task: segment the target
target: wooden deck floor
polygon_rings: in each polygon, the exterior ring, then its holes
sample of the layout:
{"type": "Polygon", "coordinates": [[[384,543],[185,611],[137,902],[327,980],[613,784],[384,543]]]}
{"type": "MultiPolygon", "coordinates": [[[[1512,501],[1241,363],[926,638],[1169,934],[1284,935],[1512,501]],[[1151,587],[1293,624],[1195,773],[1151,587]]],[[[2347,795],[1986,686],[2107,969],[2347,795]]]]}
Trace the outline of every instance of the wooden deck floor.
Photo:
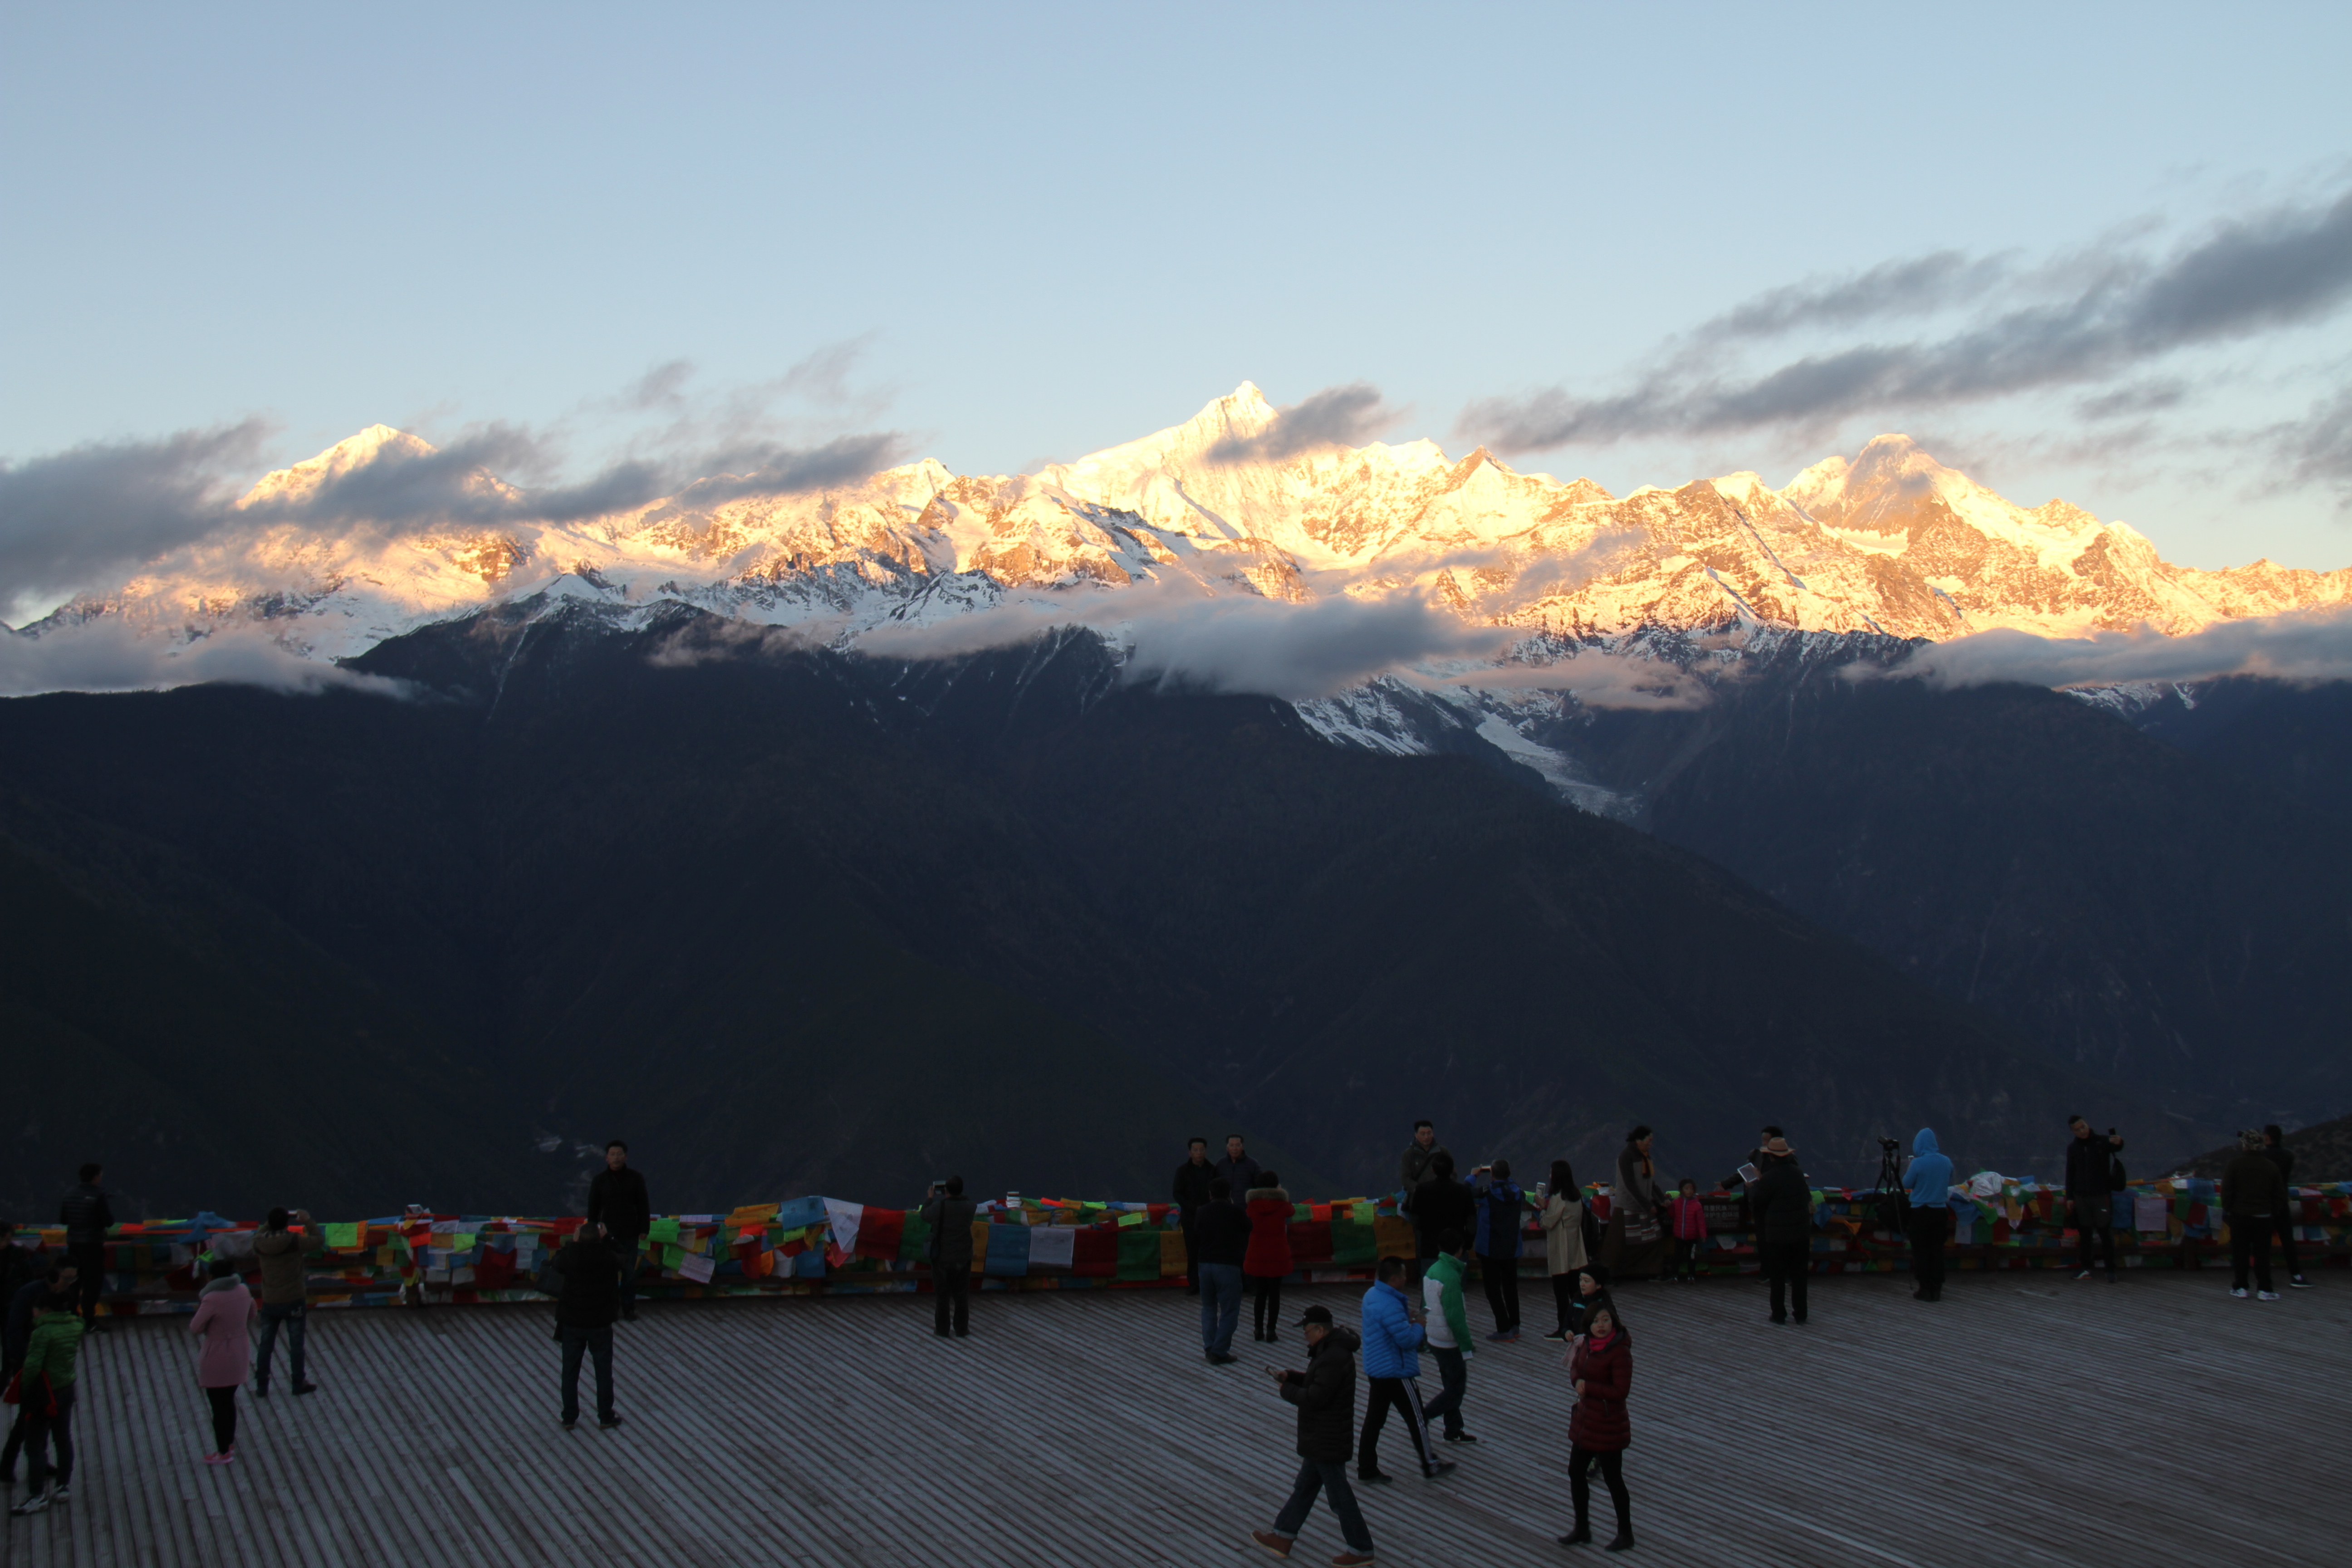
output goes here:
{"type": "MultiPolygon", "coordinates": [[[[1200,1563],[1266,1562],[1244,1533],[1269,1522],[1292,1473],[1292,1417],[1259,1369],[1268,1350],[1300,1355],[1297,1335],[1215,1370],[1198,1355],[1194,1304],[1173,1293],[982,1296],[968,1342],[930,1338],[928,1299],[870,1298],[657,1306],[620,1333],[620,1431],[558,1430],[548,1312],[525,1308],[320,1313],[311,1321],[312,1397],[245,1403],[238,1466],[212,1470],[184,1319],[137,1320],[91,1342],[84,1358],[75,1501],[39,1519],[0,1521],[0,1568],[205,1564],[394,1568],[432,1564],[829,1565],[1200,1563]]],[[[2352,1283],[2340,1275],[2273,1306],[2229,1300],[2219,1274],[2075,1285],[2062,1276],[1954,1278],[1940,1307],[1912,1303],[1905,1280],[1861,1277],[1817,1280],[1809,1327],[1771,1328],[1754,1283],[1631,1287],[1621,1299],[1636,1340],[1635,1445],[1627,1461],[1642,1561],[1753,1568],[1787,1564],[2308,1564],[2352,1560],[2344,1528],[2352,1398],[2352,1283]]],[[[1396,1486],[1361,1491],[1382,1563],[1497,1567],[1564,1562],[1566,1393],[1557,1346],[1531,1338],[1475,1358],[1466,1412],[1477,1443],[1446,1481],[1421,1482],[1393,1423],[1383,1449],[1396,1486]]],[[[1325,1563],[1341,1543],[1319,1504],[1293,1561],[1325,1563]]],[[[1296,1289],[1286,1312],[1318,1299],[1353,1322],[1359,1289],[1296,1289]]],[[[1528,1298],[1530,1323],[1548,1327],[1549,1302],[1528,1298]]]]}

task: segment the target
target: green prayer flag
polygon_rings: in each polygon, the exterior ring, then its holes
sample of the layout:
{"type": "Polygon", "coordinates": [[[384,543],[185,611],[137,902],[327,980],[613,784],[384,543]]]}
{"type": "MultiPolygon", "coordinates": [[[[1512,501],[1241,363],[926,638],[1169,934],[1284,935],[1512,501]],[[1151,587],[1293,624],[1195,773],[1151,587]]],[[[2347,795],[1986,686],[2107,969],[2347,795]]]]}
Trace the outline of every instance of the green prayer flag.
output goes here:
{"type": "Polygon", "coordinates": [[[1375,1226],[1368,1220],[1335,1221],[1332,1226],[1333,1264],[1344,1268],[1368,1267],[1375,1263],[1377,1252],[1375,1226]]]}
{"type": "Polygon", "coordinates": [[[342,1249],[356,1248],[360,1244],[360,1226],[356,1223],[331,1223],[324,1225],[326,1245],[331,1248],[342,1249]]]}
{"type": "Polygon", "coordinates": [[[648,1232],[648,1238],[654,1242],[674,1244],[677,1241],[679,1234],[679,1221],[675,1217],[652,1219],[648,1232]]]}
{"type": "Polygon", "coordinates": [[[1130,1228],[1117,1231],[1118,1249],[1117,1278],[1123,1280],[1156,1280],[1161,1277],[1161,1231],[1149,1227],[1130,1228]]]}

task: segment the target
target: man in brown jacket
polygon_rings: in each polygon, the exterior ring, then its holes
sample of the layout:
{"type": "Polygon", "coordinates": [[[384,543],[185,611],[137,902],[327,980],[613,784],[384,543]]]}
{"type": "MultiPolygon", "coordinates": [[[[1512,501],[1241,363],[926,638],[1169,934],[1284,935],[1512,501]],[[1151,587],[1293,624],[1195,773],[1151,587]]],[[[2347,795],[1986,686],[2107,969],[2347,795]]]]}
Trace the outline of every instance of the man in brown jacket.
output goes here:
{"type": "Polygon", "coordinates": [[[2274,1301],[2281,1299],[2273,1289],[2269,1258],[2271,1235],[2279,1216],[2286,1213],[2287,1188],[2276,1164],[2263,1154],[2264,1138],[2258,1130],[2241,1133],[2241,1152],[2226,1168],[2221,1184],[2221,1205],[2228,1221],[2231,1245],[2234,1298],[2246,1299],[2250,1258],[2261,1300],[2274,1301]]]}
{"type": "Polygon", "coordinates": [[[289,1211],[281,1207],[269,1210],[264,1227],[255,1237],[253,1250],[260,1264],[262,1328],[254,1376],[255,1397],[267,1397],[276,1339],[282,1325],[288,1333],[293,1392],[297,1396],[312,1393],[318,1385],[306,1380],[304,1340],[309,1257],[318,1251],[320,1237],[307,1210],[289,1211]],[[291,1226],[299,1222],[299,1235],[291,1226]]]}

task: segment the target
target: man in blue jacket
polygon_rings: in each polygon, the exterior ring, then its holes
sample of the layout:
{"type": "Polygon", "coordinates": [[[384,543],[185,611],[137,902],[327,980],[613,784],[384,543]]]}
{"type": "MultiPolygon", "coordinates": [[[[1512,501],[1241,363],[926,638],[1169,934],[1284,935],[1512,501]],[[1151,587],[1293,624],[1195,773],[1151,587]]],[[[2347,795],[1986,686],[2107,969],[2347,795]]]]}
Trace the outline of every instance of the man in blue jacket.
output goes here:
{"type": "Polygon", "coordinates": [[[1933,1130],[1922,1128],[1916,1136],[1913,1157],[1906,1175],[1906,1188],[1910,1206],[1907,1226],[1912,1249],[1916,1300],[1938,1301],[1944,1275],[1943,1247],[1950,1230],[1950,1189],[1955,1170],[1950,1160],[1940,1152],[1933,1130]]]}
{"type": "Polygon", "coordinates": [[[1401,1413],[1411,1436],[1425,1479],[1435,1479],[1452,1470],[1453,1463],[1438,1461],[1431,1443],[1417,1386],[1418,1352],[1426,1342],[1421,1327],[1412,1321],[1402,1288],[1409,1272],[1407,1259],[1385,1256],[1378,1262],[1376,1281],[1362,1299],[1362,1365],[1370,1385],[1370,1402],[1358,1447],[1357,1479],[1369,1484],[1383,1484],[1391,1479],[1380,1471],[1377,1460],[1377,1440],[1392,1405],[1401,1413]]]}

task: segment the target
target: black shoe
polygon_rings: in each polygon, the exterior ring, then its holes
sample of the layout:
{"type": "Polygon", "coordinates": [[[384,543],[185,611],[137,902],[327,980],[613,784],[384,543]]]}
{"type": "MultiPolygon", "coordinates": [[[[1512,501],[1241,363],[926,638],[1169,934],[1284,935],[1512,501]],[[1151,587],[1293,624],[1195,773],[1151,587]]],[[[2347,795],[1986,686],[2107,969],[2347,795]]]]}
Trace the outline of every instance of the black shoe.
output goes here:
{"type": "Polygon", "coordinates": [[[963,1328],[960,1328],[954,1331],[955,1337],[970,1337],[970,1330],[963,1328]]]}
{"type": "Polygon", "coordinates": [[[1196,1297],[1201,1293],[1196,1286],[1187,1286],[1184,1294],[1189,1297],[1196,1297]]]}
{"type": "Polygon", "coordinates": [[[1808,1320],[1804,1314],[1794,1315],[1791,1321],[1796,1326],[1802,1326],[1806,1324],[1808,1320]]]}
{"type": "Polygon", "coordinates": [[[1240,1358],[1230,1354],[1211,1353],[1207,1358],[1211,1365],[1218,1365],[1231,1364],[1236,1363],[1240,1358]]]}
{"type": "Polygon", "coordinates": [[[298,1397],[307,1395],[317,1391],[320,1385],[310,1382],[298,1383],[292,1389],[293,1394],[298,1397]]]}
{"type": "Polygon", "coordinates": [[[1265,1334],[1265,1341],[1269,1343],[1279,1342],[1280,1337],[1277,1332],[1270,1330],[1265,1334]]]}
{"type": "Polygon", "coordinates": [[[1769,1321],[1773,1324],[1784,1324],[1788,1321],[1785,1312],[1776,1312],[1769,1315],[1769,1321]]]}
{"type": "Polygon", "coordinates": [[[935,1337],[946,1338],[950,1336],[950,1331],[946,1329],[936,1329],[932,1331],[935,1337]]]}
{"type": "Polygon", "coordinates": [[[1542,1334],[1541,1338],[1549,1341],[1563,1342],[1569,1337],[1565,1328],[1559,1328],[1542,1334]]]}
{"type": "Polygon", "coordinates": [[[257,1383],[253,1388],[253,1395],[258,1399],[268,1399],[269,1391],[266,1385],[257,1383]]]}
{"type": "Polygon", "coordinates": [[[574,1430],[577,1424],[575,1419],[560,1419],[559,1425],[561,1429],[567,1432],[574,1430]]]}
{"type": "Polygon", "coordinates": [[[1569,1533],[1558,1538],[1558,1543],[1566,1546],[1570,1546],[1589,1543],[1591,1538],[1589,1527],[1584,1524],[1579,1524],[1569,1533]]]}
{"type": "Polygon", "coordinates": [[[1629,1550],[1634,1548],[1635,1542],[1633,1533],[1628,1530],[1622,1530],[1605,1546],[1603,1550],[1613,1552],[1629,1550]]]}
{"type": "Polygon", "coordinates": [[[623,1423],[623,1419],[616,1414],[600,1417],[598,1423],[599,1430],[610,1430],[619,1427],[623,1423]]]}
{"type": "Polygon", "coordinates": [[[1392,1478],[1384,1473],[1376,1471],[1369,1472],[1359,1471],[1356,1478],[1357,1483],[1364,1485],[1384,1485],[1392,1484],[1392,1478]]]}
{"type": "Polygon", "coordinates": [[[623,1309],[619,1315],[622,1321],[637,1321],[637,1312],[633,1305],[623,1309]]]}
{"type": "Polygon", "coordinates": [[[1924,1301],[1933,1300],[1927,1289],[1924,1286],[1914,1289],[1913,1300],[1924,1301]]]}
{"type": "Polygon", "coordinates": [[[1449,1461],[1441,1461],[1424,1471],[1424,1480],[1441,1479],[1456,1468],[1456,1464],[1449,1461]]]}
{"type": "Polygon", "coordinates": [[[1450,1443],[1475,1444],[1479,1440],[1464,1431],[1444,1433],[1444,1440],[1450,1443]]]}

